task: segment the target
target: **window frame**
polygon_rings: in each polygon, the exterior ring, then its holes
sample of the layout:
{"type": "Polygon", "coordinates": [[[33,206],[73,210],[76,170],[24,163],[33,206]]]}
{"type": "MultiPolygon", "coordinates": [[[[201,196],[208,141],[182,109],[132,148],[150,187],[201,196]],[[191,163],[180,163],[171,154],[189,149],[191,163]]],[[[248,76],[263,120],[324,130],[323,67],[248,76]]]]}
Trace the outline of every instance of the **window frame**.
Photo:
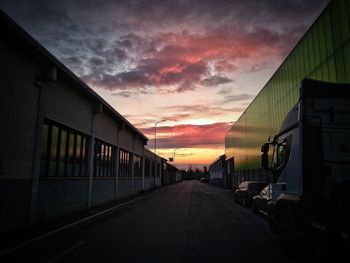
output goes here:
{"type": "Polygon", "coordinates": [[[43,131],[44,133],[47,128],[47,134],[42,136],[42,145],[40,163],[41,161],[40,170],[40,178],[88,178],[88,171],[87,167],[88,163],[88,150],[89,136],[73,128],[50,119],[44,118],[43,131]],[[55,145],[56,148],[53,161],[51,160],[53,139],[53,128],[57,128],[57,139],[55,145]],[[76,157],[77,143],[76,139],[80,136],[81,140],[80,145],[80,153],[85,153],[77,159],[76,157]],[[73,154],[70,160],[70,148],[73,147],[73,154]],[[65,134],[65,142],[62,141],[62,137],[63,131],[65,134]],[[70,145],[71,136],[73,136],[73,145],[70,145]],[[69,172],[68,165],[72,165],[70,174],[69,172]],[[79,173],[75,174],[75,169],[79,169],[79,173]],[[51,165],[53,165],[52,170],[50,170],[51,165]],[[81,168],[85,165],[85,169],[81,168]],[[46,149],[43,148],[46,144],[46,149]]]}
{"type": "Polygon", "coordinates": [[[96,178],[113,178],[116,176],[115,171],[115,149],[116,147],[111,144],[97,138],[95,138],[94,147],[93,170],[93,177],[96,178]]]}

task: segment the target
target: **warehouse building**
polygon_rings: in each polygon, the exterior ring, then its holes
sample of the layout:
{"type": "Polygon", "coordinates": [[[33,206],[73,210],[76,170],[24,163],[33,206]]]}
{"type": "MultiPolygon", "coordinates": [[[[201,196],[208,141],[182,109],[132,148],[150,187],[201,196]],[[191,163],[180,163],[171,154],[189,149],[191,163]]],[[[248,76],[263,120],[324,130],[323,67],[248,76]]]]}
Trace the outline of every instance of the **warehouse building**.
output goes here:
{"type": "Polygon", "coordinates": [[[182,181],[182,176],[179,169],[178,169],[173,165],[168,163],[164,163],[164,170],[163,168],[164,173],[162,177],[162,185],[168,185],[176,183],[182,181]]]}
{"type": "Polygon", "coordinates": [[[144,184],[144,189],[148,189],[161,186],[165,184],[161,181],[163,181],[166,167],[165,166],[167,160],[156,155],[151,151],[145,147],[144,152],[145,163],[144,184]]]}
{"type": "Polygon", "coordinates": [[[329,3],[271,78],[228,132],[225,138],[225,148],[226,158],[234,161],[235,172],[233,174],[234,187],[238,185],[241,179],[261,175],[260,167],[261,145],[275,135],[285,115],[297,103],[299,96],[299,89],[302,79],[307,78],[325,81],[344,83],[350,83],[350,2],[346,0],[334,0],[329,3]]]}
{"type": "Polygon", "coordinates": [[[226,157],[225,155],[221,155],[210,164],[209,169],[209,178],[208,178],[210,183],[221,187],[228,188],[229,184],[227,175],[226,170],[227,170],[226,165],[226,157]]]}
{"type": "Polygon", "coordinates": [[[145,136],[114,109],[4,13],[0,11],[0,29],[2,34],[0,44],[0,68],[1,72],[0,85],[1,89],[0,104],[1,135],[3,139],[0,149],[0,233],[43,220],[55,218],[73,211],[82,210],[140,192],[161,185],[162,167],[166,160],[154,155],[144,147],[148,140],[145,136]]]}

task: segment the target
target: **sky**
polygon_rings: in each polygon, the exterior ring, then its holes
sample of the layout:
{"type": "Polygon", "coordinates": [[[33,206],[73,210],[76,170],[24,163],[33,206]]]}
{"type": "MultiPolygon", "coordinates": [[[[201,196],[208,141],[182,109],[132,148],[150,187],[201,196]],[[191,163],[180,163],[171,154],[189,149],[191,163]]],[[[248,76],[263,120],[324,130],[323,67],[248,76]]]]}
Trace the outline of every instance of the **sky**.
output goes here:
{"type": "Polygon", "coordinates": [[[156,122],[166,120],[157,125],[157,153],[165,158],[175,157],[175,165],[182,168],[207,166],[225,152],[224,139],[226,133],[260,91],[328,2],[327,0],[133,0],[0,0],[0,7],[54,55],[150,139],[147,148],[154,150],[154,127],[156,122]]]}

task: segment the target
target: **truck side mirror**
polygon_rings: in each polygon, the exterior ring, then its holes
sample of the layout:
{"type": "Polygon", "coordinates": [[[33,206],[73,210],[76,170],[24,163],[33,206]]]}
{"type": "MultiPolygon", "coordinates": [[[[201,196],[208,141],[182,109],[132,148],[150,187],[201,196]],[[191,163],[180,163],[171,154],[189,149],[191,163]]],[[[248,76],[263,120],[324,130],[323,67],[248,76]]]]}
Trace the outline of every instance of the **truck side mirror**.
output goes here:
{"type": "Polygon", "coordinates": [[[263,144],[261,148],[261,152],[267,154],[269,151],[269,145],[271,144],[267,143],[264,143],[266,144],[263,144]]]}
{"type": "Polygon", "coordinates": [[[268,155],[265,151],[261,156],[261,166],[266,170],[268,170],[269,166],[268,168],[268,155]]]}
{"type": "Polygon", "coordinates": [[[261,158],[261,167],[262,167],[266,170],[268,170],[269,166],[268,168],[268,157],[269,147],[269,143],[266,143],[262,145],[261,150],[262,153],[261,158]]]}

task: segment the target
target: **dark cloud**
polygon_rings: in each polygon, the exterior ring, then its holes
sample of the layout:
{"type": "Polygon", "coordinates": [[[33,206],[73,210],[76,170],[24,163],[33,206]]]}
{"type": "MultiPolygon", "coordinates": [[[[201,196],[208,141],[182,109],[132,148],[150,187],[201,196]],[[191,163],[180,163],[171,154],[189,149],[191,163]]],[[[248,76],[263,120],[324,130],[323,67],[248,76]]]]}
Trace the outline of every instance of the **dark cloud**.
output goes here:
{"type": "Polygon", "coordinates": [[[242,94],[231,95],[227,95],[225,96],[223,101],[224,103],[231,102],[236,102],[250,100],[254,99],[255,95],[251,94],[242,93],[242,94]]]}
{"type": "Polygon", "coordinates": [[[169,116],[165,116],[161,119],[166,119],[168,121],[178,121],[182,120],[187,119],[187,118],[192,116],[192,114],[184,113],[186,114],[179,113],[181,114],[176,114],[169,116]]]}
{"type": "Polygon", "coordinates": [[[221,60],[215,63],[215,70],[219,72],[230,72],[237,71],[239,67],[226,60],[221,60]]]}
{"type": "Polygon", "coordinates": [[[204,113],[208,116],[218,116],[223,113],[228,112],[236,113],[237,112],[241,112],[246,108],[242,107],[224,107],[216,105],[206,105],[199,104],[195,105],[179,105],[164,107],[162,107],[162,110],[167,111],[179,112],[186,113],[196,114],[206,112],[204,113]]]}
{"type": "Polygon", "coordinates": [[[202,80],[201,83],[204,86],[212,87],[213,86],[217,86],[222,84],[226,84],[232,82],[233,82],[233,80],[229,78],[222,76],[214,75],[216,76],[211,76],[202,80]]]}
{"type": "MultiPolygon", "coordinates": [[[[187,113],[178,113],[172,114],[170,111],[167,115],[165,111],[164,114],[157,115],[149,114],[144,114],[141,120],[139,115],[128,115],[124,116],[128,119],[130,119],[133,124],[137,127],[141,128],[154,127],[155,122],[158,120],[163,119],[167,121],[175,121],[173,122],[183,121],[194,115],[187,113]]],[[[119,92],[115,92],[117,93],[112,93],[115,95],[119,94],[119,92]]]]}
{"type": "Polygon", "coordinates": [[[91,57],[89,60],[90,65],[97,67],[103,65],[104,63],[104,59],[97,57],[91,57]]]}
{"type": "Polygon", "coordinates": [[[62,0],[59,4],[52,0],[2,0],[0,6],[82,78],[95,86],[111,90],[133,88],[144,89],[151,86],[160,89],[169,86],[173,87],[172,92],[180,93],[196,89],[202,86],[215,86],[232,82],[228,75],[234,71],[247,72],[257,72],[267,66],[272,57],[284,57],[295,44],[313,19],[329,0],[268,0],[264,1],[256,0],[245,1],[237,0],[166,0],[162,1],[152,0],[135,0],[131,1],[117,0],[69,0],[62,0]],[[213,65],[214,73],[209,71],[210,65],[213,65]],[[79,58],[79,62],[73,58],[79,58]]]}
{"type": "Polygon", "coordinates": [[[63,62],[72,66],[82,66],[83,64],[82,58],[81,58],[78,56],[72,56],[70,57],[64,58],[63,62]]]}
{"type": "MultiPolygon", "coordinates": [[[[139,66],[129,71],[113,74],[115,75],[107,74],[98,74],[97,77],[93,73],[82,77],[88,82],[96,86],[102,87],[109,90],[136,88],[144,88],[148,86],[155,86],[157,87],[173,85],[179,85],[175,92],[183,92],[190,89],[193,89],[195,85],[199,83],[202,76],[206,74],[207,70],[206,64],[200,62],[200,63],[187,64],[179,61],[178,62],[161,60],[150,59],[148,60],[142,60],[139,66]]],[[[91,63],[89,64],[100,65],[101,60],[96,60],[95,63],[91,63]]]]}
{"type": "Polygon", "coordinates": [[[265,25],[273,28],[277,25],[286,25],[292,27],[311,22],[313,18],[329,0],[267,0],[263,1],[257,0],[242,1],[238,0],[167,0],[162,1],[156,0],[135,0],[131,1],[119,0],[61,0],[58,5],[56,0],[33,0],[29,1],[19,0],[2,0],[1,7],[15,14],[27,23],[38,24],[43,23],[75,25],[83,23],[89,26],[98,28],[104,32],[109,31],[111,27],[120,31],[134,31],[138,29],[151,31],[155,28],[178,26],[188,29],[188,25],[193,26],[217,27],[224,25],[250,27],[254,25],[265,25]]]}
{"type": "Polygon", "coordinates": [[[125,37],[122,37],[121,40],[115,40],[114,43],[116,46],[123,48],[130,49],[132,47],[132,43],[130,39],[122,39],[125,37]]]}
{"type": "Polygon", "coordinates": [[[126,51],[123,50],[118,48],[114,48],[111,52],[111,56],[117,60],[120,61],[122,61],[128,58],[126,51]]]}
{"type": "Polygon", "coordinates": [[[109,42],[105,39],[101,38],[87,38],[86,40],[85,38],[85,43],[86,47],[90,49],[89,52],[90,50],[93,54],[102,55],[105,53],[109,46],[109,42]]]}
{"type": "Polygon", "coordinates": [[[117,96],[125,98],[127,98],[131,97],[132,93],[128,91],[118,91],[120,92],[115,92],[110,95],[115,96],[117,96]]]}
{"type": "Polygon", "coordinates": [[[262,69],[267,68],[265,67],[269,64],[266,62],[262,62],[264,63],[260,63],[249,65],[249,67],[246,67],[248,68],[243,71],[247,73],[252,73],[261,71],[262,69]]]}
{"type": "Polygon", "coordinates": [[[143,86],[150,84],[147,77],[141,72],[136,70],[134,71],[130,71],[126,72],[118,73],[114,75],[101,73],[95,74],[89,74],[81,77],[83,80],[92,85],[109,90],[126,89],[143,86]]]}

